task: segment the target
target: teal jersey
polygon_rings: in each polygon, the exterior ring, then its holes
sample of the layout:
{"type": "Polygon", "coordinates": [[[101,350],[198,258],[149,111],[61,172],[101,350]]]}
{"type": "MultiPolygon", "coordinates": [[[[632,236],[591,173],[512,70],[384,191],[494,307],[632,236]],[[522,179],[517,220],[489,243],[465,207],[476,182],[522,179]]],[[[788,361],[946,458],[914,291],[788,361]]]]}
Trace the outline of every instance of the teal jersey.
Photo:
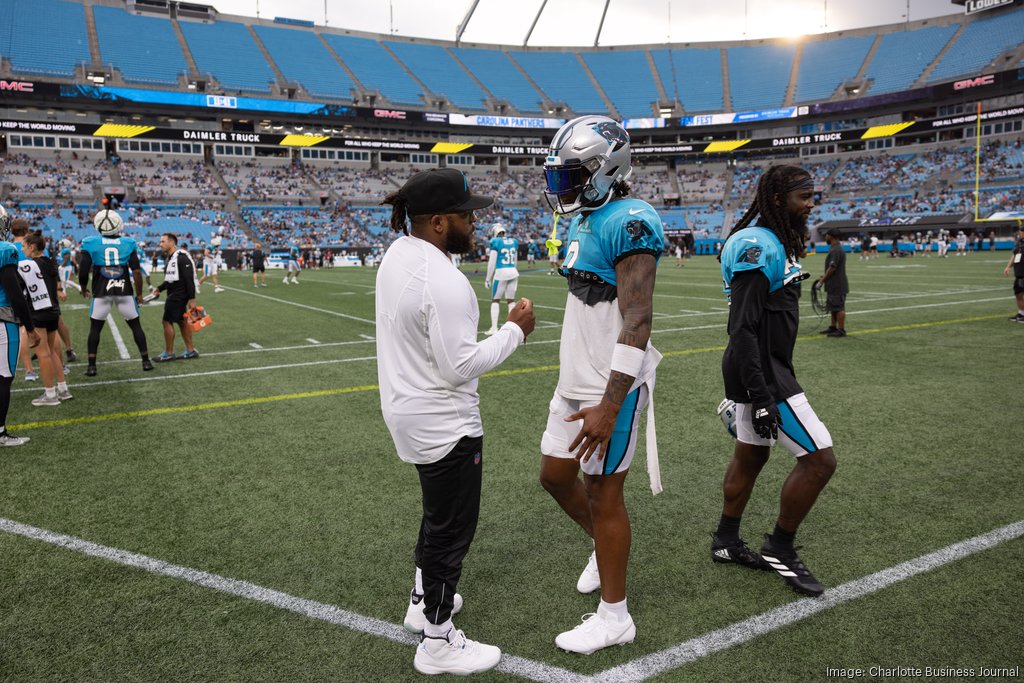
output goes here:
{"type": "Polygon", "coordinates": [[[16,250],[17,258],[18,261],[27,260],[28,257],[24,254],[23,246],[20,242],[16,242],[11,246],[14,246],[16,250]]]}
{"type": "Polygon", "coordinates": [[[769,293],[773,293],[791,283],[800,281],[808,277],[803,271],[800,263],[787,258],[784,247],[775,233],[768,229],[756,225],[739,231],[728,237],[721,254],[721,268],[725,292],[729,294],[733,277],[740,272],[760,270],[769,281],[769,293]]]}
{"type": "MultiPolygon", "coordinates": [[[[20,246],[9,242],[0,242],[0,268],[8,266],[17,266],[20,259],[19,256],[20,246]]],[[[0,307],[9,307],[11,303],[6,291],[3,287],[0,287],[0,307]]]]}
{"type": "Polygon", "coordinates": [[[300,255],[300,251],[298,246],[291,246],[289,252],[289,256],[290,260],[297,261],[300,255]]]}
{"type": "Polygon", "coordinates": [[[497,253],[496,270],[517,268],[518,253],[518,241],[511,238],[496,237],[491,239],[490,244],[490,251],[494,251],[497,253]]]}
{"type": "Polygon", "coordinates": [[[72,253],[70,249],[65,247],[60,250],[59,255],[59,264],[62,266],[66,266],[71,265],[71,259],[72,253]]]}
{"type": "Polygon", "coordinates": [[[92,235],[84,239],[81,246],[81,250],[89,254],[94,267],[127,267],[132,254],[137,252],[137,246],[134,239],[124,236],[112,238],[103,237],[99,235],[92,235]]]}
{"type": "Polygon", "coordinates": [[[640,253],[650,254],[659,260],[664,248],[664,233],[662,221],[655,210],[644,201],[633,199],[615,200],[599,209],[576,216],[569,225],[565,258],[560,272],[570,279],[570,291],[589,304],[600,300],[609,301],[617,297],[615,265],[625,257],[640,253]]]}

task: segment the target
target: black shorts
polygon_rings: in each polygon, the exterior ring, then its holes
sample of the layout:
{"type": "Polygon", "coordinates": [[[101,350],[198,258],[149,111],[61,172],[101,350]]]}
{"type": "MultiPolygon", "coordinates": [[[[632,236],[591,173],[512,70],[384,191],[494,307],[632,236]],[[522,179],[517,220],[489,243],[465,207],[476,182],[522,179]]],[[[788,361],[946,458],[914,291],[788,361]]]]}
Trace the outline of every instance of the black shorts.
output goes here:
{"type": "Polygon", "coordinates": [[[262,264],[258,266],[253,266],[253,273],[265,272],[265,268],[262,264]]]}
{"type": "Polygon", "coordinates": [[[829,293],[826,297],[826,309],[830,312],[840,312],[845,310],[845,302],[846,294],[833,294],[829,293]]]}
{"type": "Polygon", "coordinates": [[[59,316],[56,317],[47,316],[40,318],[33,317],[32,320],[34,327],[40,330],[44,330],[47,332],[54,332],[58,330],[59,320],[60,320],[59,316]]]}
{"type": "Polygon", "coordinates": [[[183,320],[187,307],[188,300],[180,297],[173,297],[166,300],[162,319],[167,322],[178,323],[183,320]]]}
{"type": "Polygon", "coordinates": [[[1015,295],[1024,293],[1024,277],[1015,277],[1013,285],[1013,291],[1015,295]]]}

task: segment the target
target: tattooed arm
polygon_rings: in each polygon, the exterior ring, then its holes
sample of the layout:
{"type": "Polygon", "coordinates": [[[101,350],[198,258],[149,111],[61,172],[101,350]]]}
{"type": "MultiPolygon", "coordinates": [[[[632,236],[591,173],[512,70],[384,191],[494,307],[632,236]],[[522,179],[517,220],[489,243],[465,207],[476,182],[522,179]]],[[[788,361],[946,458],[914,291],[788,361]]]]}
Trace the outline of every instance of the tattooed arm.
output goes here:
{"type": "MultiPolygon", "coordinates": [[[[623,325],[617,343],[646,350],[651,331],[653,312],[653,295],[657,265],[656,257],[648,253],[634,253],[620,260],[616,265],[618,303],[623,319],[623,325]]],[[[579,447],[576,458],[585,463],[595,452],[599,460],[603,458],[612,434],[619,410],[636,378],[612,369],[602,400],[598,405],[584,409],[568,417],[566,421],[585,420],[581,430],[569,448],[570,452],[579,447]]]]}

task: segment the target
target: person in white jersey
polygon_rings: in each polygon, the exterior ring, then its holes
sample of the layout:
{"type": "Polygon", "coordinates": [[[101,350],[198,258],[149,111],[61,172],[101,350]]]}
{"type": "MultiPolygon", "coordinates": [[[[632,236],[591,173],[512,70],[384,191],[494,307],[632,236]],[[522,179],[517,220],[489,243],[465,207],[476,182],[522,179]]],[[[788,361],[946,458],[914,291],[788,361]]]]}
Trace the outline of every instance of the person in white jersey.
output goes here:
{"type": "Polygon", "coordinates": [[[490,291],[491,297],[490,315],[491,325],[485,334],[490,335],[496,334],[500,308],[500,300],[504,298],[510,311],[517,291],[519,275],[517,266],[519,242],[507,236],[507,228],[501,223],[493,225],[492,238],[490,242],[487,273],[484,286],[490,291]]]}

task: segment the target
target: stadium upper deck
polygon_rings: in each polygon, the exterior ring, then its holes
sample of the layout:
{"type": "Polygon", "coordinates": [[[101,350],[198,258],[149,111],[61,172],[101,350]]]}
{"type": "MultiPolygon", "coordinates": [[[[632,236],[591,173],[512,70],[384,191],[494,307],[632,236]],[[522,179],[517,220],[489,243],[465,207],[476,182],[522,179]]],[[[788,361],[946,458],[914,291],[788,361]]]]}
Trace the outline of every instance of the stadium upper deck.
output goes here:
{"type": "Polygon", "coordinates": [[[558,110],[563,113],[606,113],[621,119],[650,117],[665,109],[678,113],[744,111],[876,95],[976,74],[988,68],[1005,69],[1024,63],[1024,7],[986,13],[974,18],[953,16],[911,24],[858,30],[789,41],[559,50],[477,46],[351,33],[323,27],[295,26],[254,19],[180,10],[172,2],[163,15],[144,8],[161,3],[133,4],[134,13],[120,0],[0,0],[0,75],[40,76],[82,82],[92,70],[111,74],[110,83],[181,89],[201,81],[209,92],[282,96],[349,104],[355,102],[479,113],[487,111],[532,114],[558,110]]]}

